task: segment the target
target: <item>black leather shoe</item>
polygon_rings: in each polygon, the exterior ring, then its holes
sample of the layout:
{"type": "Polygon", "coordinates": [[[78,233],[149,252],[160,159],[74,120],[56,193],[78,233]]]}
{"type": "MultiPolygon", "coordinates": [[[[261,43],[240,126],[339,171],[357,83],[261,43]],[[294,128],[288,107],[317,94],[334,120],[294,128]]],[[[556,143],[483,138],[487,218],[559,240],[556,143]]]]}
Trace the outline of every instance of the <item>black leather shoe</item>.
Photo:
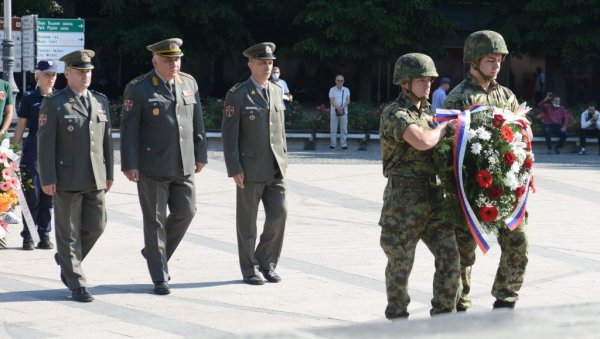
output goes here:
{"type": "Polygon", "coordinates": [[[53,249],[54,247],[54,246],[49,237],[42,237],[40,241],[39,243],[38,241],[37,248],[40,249],[53,249]]]}
{"type": "Polygon", "coordinates": [[[281,278],[278,274],[271,270],[260,270],[266,280],[272,283],[279,283],[281,280],[281,278]]]}
{"type": "Polygon", "coordinates": [[[161,282],[155,282],[154,285],[154,293],[158,295],[167,295],[171,293],[170,288],[167,282],[163,281],[159,281],[161,282]]]}
{"type": "Polygon", "coordinates": [[[494,303],[493,305],[493,309],[498,309],[503,308],[514,309],[515,305],[515,302],[509,302],[497,299],[494,303]]]}
{"type": "Polygon", "coordinates": [[[80,287],[72,290],[72,297],[74,301],[83,302],[90,302],[94,300],[93,296],[89,293],[85,287],[80,287]]]}
{"type": "Polygon", "coordinates": [[[23,239],[22,249],[25,250],[34,250],[34,243],[32,238],[28,237],[23,239]]]}
{"type": "Polygon", "coordinates": [[[247,284],[254,285],[263,285],[264,283],[264,282],[257,274],[248,277],[244,277],[243,281],[247,284]]]}
{"type": "Polygon", "coordinates": [[[348,150],[348,147],[346,146],[342,146],[341,149],[344,150],[348,150]]]}
{"type": "Polygon", "coordinates": [[[467,310],[467,308],[461,305],[457,305],[456,308],[457,312],[466,312],[467,310]]]}

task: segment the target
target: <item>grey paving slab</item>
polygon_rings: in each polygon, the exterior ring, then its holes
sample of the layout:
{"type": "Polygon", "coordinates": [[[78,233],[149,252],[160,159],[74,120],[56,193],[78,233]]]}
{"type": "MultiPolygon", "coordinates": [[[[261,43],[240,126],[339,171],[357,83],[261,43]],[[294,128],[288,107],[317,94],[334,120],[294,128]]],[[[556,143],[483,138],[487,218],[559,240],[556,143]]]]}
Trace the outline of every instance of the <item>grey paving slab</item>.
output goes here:
{"type": "MultiPolygon", "coordinates": [[[[410,283],[410,321],[389,323],[383,316],[386,301],[384,283],[385,256],[379,246],[379,229],[377,225],[385,180],[381,174],[378,145],[373,141],[366,152],[357,151],[358,144],[351,144],[349,151],[329,150],[327,143],[319,143],[316,151],[302,151],[302,142],[290,142],[290,165],[287,179],[289,216],[281,261],[277,271],[283,278],[283,283],[251,286],[242,283],[238,264],[235,231],[235,191],[233,181],[227,177],[218,141],[210,141],[210,164],[197,177],[197,214],[185,238],[170,262],[172,295],[155,297],[145,263],[139,252],[143,244],[141,215],[135,186],[119,173],[107,200],[109,222],[105,232],[83,264],[96,301],[87,305],[73,302],[58,277],[58,267],[54,264],[51,251],[21,251],[20,225],[10,225],[9,249],[0,251],[0,337],[15,338],[59,337],[264,337],[319,338],[366,337],[415,337],[450,338],[484,336],[494,338],[507,336],[507,327],[518,337],[579,337],[594,337],[599,329],[594,320],[600,316],[600,225],[598,203],[600,199],[600,157],[594,153],[585,156],[536,154],[535,182],[538,190],[529,201],[530,262],[517,312],[491,312],[492,297],[490,291],[499,256],[499,247],[493,247],[487,255],[479,255],[473,273],[473,307],[468,313],[430,319],[428,315],[433,273],[433,259],[424,245],[419,244],[410,283]]],[[[259,225],[265,218],[259,212],[259,225]]]]}

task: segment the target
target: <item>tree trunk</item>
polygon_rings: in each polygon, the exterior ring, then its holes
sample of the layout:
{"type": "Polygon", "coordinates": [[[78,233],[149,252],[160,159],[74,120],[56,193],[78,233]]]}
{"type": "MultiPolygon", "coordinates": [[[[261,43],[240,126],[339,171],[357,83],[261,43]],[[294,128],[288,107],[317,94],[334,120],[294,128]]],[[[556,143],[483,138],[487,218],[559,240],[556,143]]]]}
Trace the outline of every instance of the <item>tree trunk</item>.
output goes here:
{"type": "Polygon", "coordinates": [[[559,58],[556,57],[546,56],[545,60],[546,68],[546,91],[551,92],[560,96],[564,106],[568,101],[568,94],[566,90],[566,86],[567,72],[565,67],[562,63],[559,58]]]}
{"type": "Polygon", "coordinates": [[[358,101],[369,103],[371,102],[372,82],[371,76],[372,72],[371,67],[372,69],[373,63],[370,61],[364,61],[359,64],[358,77],[359,75],[359,81],[356,85],[358,88],[358,101]]]}

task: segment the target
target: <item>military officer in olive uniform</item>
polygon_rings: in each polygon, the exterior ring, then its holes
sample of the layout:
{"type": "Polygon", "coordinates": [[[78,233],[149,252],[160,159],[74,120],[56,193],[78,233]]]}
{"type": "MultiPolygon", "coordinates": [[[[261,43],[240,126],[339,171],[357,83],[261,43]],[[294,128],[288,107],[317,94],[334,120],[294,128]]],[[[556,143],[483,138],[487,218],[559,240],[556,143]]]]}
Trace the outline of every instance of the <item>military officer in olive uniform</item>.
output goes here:
{"type": "Polygon", "coordinates": [[[253,285],[262,285],[265,281],[257,275],[259,270],[268,282],[278,283],[281,279],[275,270],[281,251],[287,214],[284,177],[287,165],[287,148],[285,134],[283,92],[282,88],[269,81],[273,65],[275,45],[269,42],[257,44],[245,50],[242,54],[248,58],[248,66],[252,72],[250,78],[244,82],[236,84],[227,92],[222,125],[222,139],[224,154],[228,175],[233,178],[237,188],[236,222],[239,260],[244,282],[253,285]],[[257,228],[256,222],[258,206],[262,199],[265,212],[265,222],[258,246],[256,246],[257,228]]]}
{"type": "Polygon", "coordinates": [[[93,66],[91,60],[95,53],[90,50],[79,50],[68,54],[59,59],[65,63],[65,74],[68,84],[66,88],[54,92],[43,100],[39,114],[38,145],[38,158],[40,179],[43,192],[54,197],[55,230],[58,254],[54,257],[61,268],[61,281],[72,290],[72,299],[82,302],[89,302],[94,299],[87,290],[86,278],[82,270],[81,263],[103,232],[106,225],[105,194],[111,187],[113,180],[113,152],[110,129],[108,98],[102,94],[88,89],[91,79],[93,66]]]}
{"type": "Polygon", "coordinates": [[[174,38],[158,42],[146,47],[153,55],[152,62],[154,69],[148,73],[134,79],[127,85],[124,93],[123,114],[121,128],[121,152],[122,170],[129,180],[137,183],[139,198],[143,216],[145,246],[141,253],[146,259],[151,278],[154,284],[154,293],[161,295],[170,294],[168,262],[187,230],[196,212],[194,173],[200,172],[207,162],[207,148],[205,128],[197,83],[191,75],[180,72],[182,52],[180,48],[183,40],[174,38]],[[167,206],[170,212],[167,216],[167,206]]]}

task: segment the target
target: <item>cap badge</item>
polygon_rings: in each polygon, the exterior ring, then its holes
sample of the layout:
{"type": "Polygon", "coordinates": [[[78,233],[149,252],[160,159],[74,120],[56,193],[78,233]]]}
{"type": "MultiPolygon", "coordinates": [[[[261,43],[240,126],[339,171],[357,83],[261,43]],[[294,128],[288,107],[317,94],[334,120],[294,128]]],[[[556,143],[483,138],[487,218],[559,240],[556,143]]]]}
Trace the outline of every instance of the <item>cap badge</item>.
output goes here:
{"type": "Polygon", "coordinates": [[[270,46],[266,46],[265,48],[265,52],[269,54],[273,53],[272,52],[272,50],[270,46]]]}
{"type": "Polygon", "coordinates": [[[82,62],[86,62],[86,63],[91,61],[91,60],[88,54],[86,53],[82,53],[81,60],[82,62]]]}

